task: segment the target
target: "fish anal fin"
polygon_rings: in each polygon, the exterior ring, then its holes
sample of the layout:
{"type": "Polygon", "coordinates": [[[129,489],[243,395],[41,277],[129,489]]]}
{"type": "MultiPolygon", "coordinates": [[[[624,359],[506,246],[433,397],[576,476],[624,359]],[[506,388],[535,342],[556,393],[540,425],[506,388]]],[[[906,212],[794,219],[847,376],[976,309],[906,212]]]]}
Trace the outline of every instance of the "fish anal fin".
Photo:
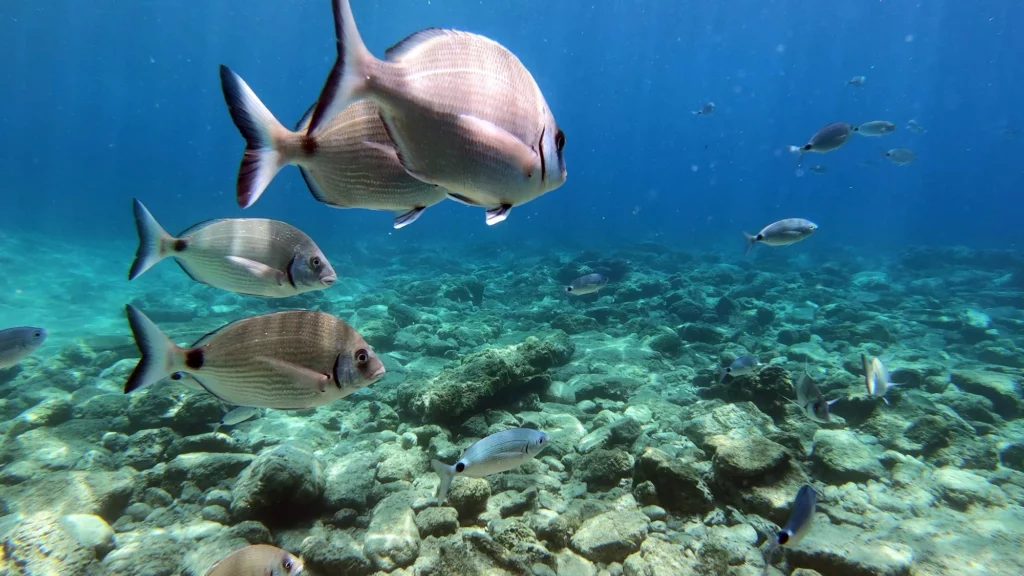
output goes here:
{"type": "Polygon", "coordinates": [[[421,206],[405,212],[396,212],[394,223],[394,229],[400,229],[413,223],[422,215],[426,208],[421,206]]]}
{"type": "Polygon", "coordinates": [[[318,372],[306,367],[282,360],[264,357],[258,357],[259,360],[271,366],[279,372],[286,375],[302,388],[318,391],[322,393],[326,391],[327,385],[331,378],[328,374],[318,372]]]}

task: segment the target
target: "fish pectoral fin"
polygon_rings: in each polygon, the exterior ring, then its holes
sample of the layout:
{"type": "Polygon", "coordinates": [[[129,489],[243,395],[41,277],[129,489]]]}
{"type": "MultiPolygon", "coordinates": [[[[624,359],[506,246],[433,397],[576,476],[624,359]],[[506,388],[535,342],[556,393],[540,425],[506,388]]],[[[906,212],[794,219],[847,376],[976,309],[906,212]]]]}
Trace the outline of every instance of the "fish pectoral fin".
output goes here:
{"type": "Polygon", "coordinates": [[[829,401],[827,401],[828,406],[831,406],[840,401],[843,398],[839,398],[829,401]]]}
{"type": "Polygon", "coordinates": [[[507,204],[504,204],[496,208],[488,209],[486,212],[486,225],[491,226],[505,221],[511,212],[512,206],[507,204]]]}
{"type": "Polygon", "coordinates": [[[473,140],[480,143],[497,152],[513,165],[522,170],[523,174],[529,178],[540,175],[540,158],[536,151],[511,133],[489,121],[472,115],[459,115],[458,122],[460,127],[468,133],[473,140]]]}
{"type": "Polygon", "coordinates": [[[370,141],[363,141],[362,145],[366,147],[377,151],[387,156],[392,159],[397,163],[401,163],[399,155],[395,148],[388,145],[370,141]]]}
{"type": "Polygon", "coordinates": [[[225,258],[232,263],[246,270],[254,276],[261,279],[277,282],[280,286],[286,282],[287,274],[283,271],[279,270],[268,265],[253,260],[235,256],[228,256],[225,258]]]}
{"type": "Polygon", "coordinates": [[[289,362],[272,358],[258,357],[258,360],[262,361],[271,366],[281,373],[286,375],[302,388],[317,390],[322,393],[326,391],[328,382],[332,379],[330,375],[318,372],[309,368],[289,362]]]}

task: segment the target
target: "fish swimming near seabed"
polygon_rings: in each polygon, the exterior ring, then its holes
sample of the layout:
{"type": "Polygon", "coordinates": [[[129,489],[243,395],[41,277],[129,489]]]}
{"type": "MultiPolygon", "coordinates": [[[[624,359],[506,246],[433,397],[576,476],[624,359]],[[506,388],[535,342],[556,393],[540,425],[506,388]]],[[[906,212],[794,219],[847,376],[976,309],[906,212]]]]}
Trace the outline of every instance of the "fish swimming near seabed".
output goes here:
{"type": "Polygon", "coordinates": [[[263,413],[263,409],[254,407],[239,406],[228,412],[216,423],[210,425],[214,433],[218,432],[221,426],[233,426],[254,418],[260,417],[263,413]]]}
{"type": "Polygon", "coordinates": [[[233,552],[212,566],[205,576],[297,576],[303,572],[304,566],[301,560],[290,553],[274,546],[260,544],[245,547],[233,552]]]}
{"type": "Polygon", "coordinates": [[[486,209],[488,226],[504,221],[511,210],[563,185],[567,177],[563,152],[566,140],[533,76],[514,54],[497,42],[479,35],[453,30],[429,29],[416,32],[387,51],[384,60],[376,59],[365,46],[355,22],[349,0],[333,0],[333,8],[338,56],[312,115],[306,134],[317,135],[325,124],[352,103],[367,98],[377,105],[400,162],[409,174],[421,181],[443,187],[454,200],[486,209]]]}
{"type": "Polygon", "coordinates": [[[804,485],[800,489],[792,505],[790,517],[785,527],[781,529],[771,541],[765,557],[765,566],[762,576],[767,574],[771,557],[779,547],[794,547],[808,534],[812,526],[816,510],[817,494],[813,487],[809,485],[804,485]]]}
{"type": "Polygon", "coordinates": [[[437,460],[431,460],[432,469],[439,475],[440,482],[436,496],[438,504],[443,503],[449,490],[451,483],[456,475],[478,478],[510,470],[536,457],[550,442],[547,434],[537,430],[521,428],[515,428],[493,434],[473,444],[463,453],[458,462],[452,465],[447,465],[437,460]]]}
{"type": "Polygon", "coordinates": [[[827,401],[807,371],[805,362],[805,370],[801,377],[794,385],[797,400],[787,399],[791,402],[801,408],[805,415],[810,419],[820,423],[827,423],[831,421],[830,407],[840,399],[827,401]]]}
{"type": "Polygon", "coordinates": [[[888,406],[890,401],[886,398],[886,394],[889,389],[901,385],[898,383],[894,383],[890,381],[891,376],[886,366],[879,358],[875,357],[869,358],[862,354],[861,357],[865,375],[865,382],[868,394],[872,396],[880,396],[888,406]]]}
{"type": "Polygon", "coordinates": [[[764,366],[756,357],[750,356],[742,356],[737,358],[728,366],[722,369],[719,383],[724,383],[727,377],[735,378],[754,373],[764,366]]]}
{"type": "Polygon", "coordinates": [[[819,227],[813,222],[800,218],[787,218],[768,225],[755,235],[744,233],[747,243],[746,254],[749,254],[756,244],[761,243],[774,247],[790,245],[804,240],[814,233],[819,227]]]}
{"type": "Polygon", "coordinates": [[[312,239],[300,230],[284,222],[265,219],[219,219],[196,224],[175,237],[168,234],[141,202],[135,199],[133,205],[139,241],[136,257],[129,272],[129,280],[134,280],[165,258],[173,258],[194,281],[240,294],[277,298],[291,296],[332,286],[337,279],[336,273],[324,254],[312,239]]]}
{"type": "Polygon", "coordinates": [[[322,406],[347,396],[377,381],[385,375],[385,367],[361,335],[343,321],[327,313],[312,311],[283,311],[238,320],[208,334],[187,348],[178,347],[147,316],[129,304],[126,308],[129,323],[142,357],[125,385],[125,393],[130,393],[169,377],[177,380],[189,375],[208,392],[226,404],[284,410],[297,410],[322,406]]]}
{"type": "Polygon", "coordinates": [[[380,117],[380,109],[368,100],[355,103],[331,119],[314,134],[306,134],[313,108],[301,119],[294,131],[288,130],[271,113],[242,78],[225,66],[221,66],[221,84],[233,121],[247,143],[237,182],[237,198],[239,206],[247,208],[256,202],[280,170],[287,165],[297,165],[314,199],[331,207],[389,211],[395,213],[394,228],[402,228],[417,220],[425,210],[448,197],[443,188],[423,182],[409,175],[401,165],[394,146],[380,117]]]}
{"type": "Polygon", "coordinates": [[[608,284],[609,280],[605,275],[594,273],[579,277],[570,283],[565,289],[566,293],[574,295],[583,295],[595,293],[602,289],[608,284]]]}
{"type": "Polygon", "coordinates": [[[0,369],[10,368],[18,364],[43,345],[49,333],[43,328],[25,326],[0,330],[0,369]]]}

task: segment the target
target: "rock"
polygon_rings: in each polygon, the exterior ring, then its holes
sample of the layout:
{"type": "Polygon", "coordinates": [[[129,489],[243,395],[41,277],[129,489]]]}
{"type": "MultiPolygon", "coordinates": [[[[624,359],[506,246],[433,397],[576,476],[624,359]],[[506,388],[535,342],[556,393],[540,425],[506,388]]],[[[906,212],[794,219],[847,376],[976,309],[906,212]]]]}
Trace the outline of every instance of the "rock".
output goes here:
{"type": "Polygon", "coordinates": [[[429,507],[417,513],[415,519],[420,535],[424,537],[433,536],[444,536],[455,533],[459,530],[458,512],[455,508],[447,507],[429,507]]]}
{"type": "Polygon", "coordinates": [[[310,453],[289,445],[280,445],[261,452],[241,476],[232,490],[233,500],[231,506],[232,513],[237,517],[247,519],[268,515],[277,518],[291,518],[319,500],[325,489],[325,478],[320,464],[310,453]]]}
{"type": "Polygon", "coordinates": [[[734,432],[738,434],[743,433],[748,436],[768,435],[780,432],[770,418],[762,412],[751,402],[734,403],[716,407],[708,413],[693,417],[684,424],[683,433],[698,446],[703,446],[707,438],[717,435],[724,435],[734,432]]]}
{"type": "Polygon", "coordinates": [[[609,434],[607,441],[608,446],[617,446],[627,448],[631,447],[642,434],[643,430],[640,422],[635,418],[627,414],[627,416],[618,420],[610,425],[608,430],[609,434]]]}
{"type": "Polygon", "coordinates": [[[103,576],[173,576],[180,573],[183,559],[181,540],[168,533],[156,533],[144,537],[122,538],[123,534],[118,536],[118,547],[107,555],[103,560],[100,572],[103,576]]]}
{"type": "Polygon", "coordinates": [[[114,531],[103,519],[95,515],[79,514],[71,514],[61,518],[60,524],[64,531],[73,538],[83,547],[94,551],[97,558],[101,559],[114,548],[114,531]]]}
{"type": "Polygon", "coordinates": [[[269,530],[266,526],[259,522],[250,520],[241,522],[230,527],[230,533],[233,537],[240,538],[252,544],[273,544],[274,540],[269,530]]]}
{"type": "Polygon", "coordinates": [[[52,517],[40,516],[29,519],[17,518],[11,530],[4,535],[2,563],[0,572],[7,574],[78,576],[86,576],[96,556],[93,547],[81,545],[75,538],[69,536],[52,517]],[[14,569],[13,573],[7,571],[8,565],[14,569]]]}
{"type": "Polygon", "coordinates": [[[681,350],[683,342],[675,332],[660,332],[645,342],[651,349],[667,356],[673,356],[681,350]]]}
{"type": "Polygon", "coordinates": [[[609,375],[593,374],[584,374],[571,379],[569,383],[573,388],[577,401],[601,398],[612,400],[626,401],[641,386],[641,382],[633,378],[609,375]]]}
{"type": "Polygon", "coordinates": [[[171,443],[179,437],[169,428],[139,430],[130,436],[128,440],[128,446],[122,455],[124,464],[131,466],[137,470],[146,470],[168,459],[167,450],[171,443]]]}
{"type": "Polygon", "coordinates": [[[1004,446],[1000,454],[1000,460],[1005,467],[1024,472],[1024,443],[1015,443],[1004,446]]]}
{"type": "Polygon", "coordinates": [[[325,475],[326,477],[324,499],[327,508],[331,510],[350,508],[360,512],[366,511],[369,503],[370,496],[375,484],[375,476],[378,459],[373,452],[354,452],[328,465],[325,475]]]}
{"type": "Polygon", "coordinates": [[[379,482],[386,483],[401,481],[412,481],[425,469],[429,468],[427,455],[418,447],[404,451],[400,446],[389,444],[380,447],[379,451],[384,458],[377,466],[376,477],[379,482]]]}
{"type": "Polygon", "coordinates": [[[400,328],[397,322],[389,318],[376,318],[360,324],[357,328],[359,332],[370,345],[375,349],[382,349],[387,350],[393,347],[400,328]]]}
{"type": "Polygon", "coordinates": [[[643,513],[637,510],[611,511],[594,517],[584,522],[571,539],[572,549],[588,559],[595,562],[620,562],[639,549],[649,530],[649,521],[643,513]]]}
{"type": "Polygon", "coordinates": [[[230,515],[226,507],[219,505],[207,505],[202,508],[201,513],[203,519],[225,525],[230,525],[230,515]]]}
{"type": "Polygon", "coordinates": [[[637,485],[649,480],[656,489],[659,504],[668,510],[681,514],[703,514],[714,508],[713,498],[710,491],[701,479],[699,473],[687,465],[677,461],[657,448],[647,448],[636,460],[634,475],[634,484],[637,485]]]}
{"type": "Polygon", "coordinates": [[[887,472],[879,462],[878,455],[871,448],[860,441],[855,433],[847,430],[830,430],[820,429],[815,432],[811,461],[819,470],[822,478],[830,483],[839,485],[849,482],[865,482],[869,479],[879,480],[887,476],[887,472]]]}
{"type": "Polygon", "coordinates": [[[943,498],[953,509],[966,510],[972,505],[985,504],[996,506],[1002,506],[1006,504],[1006,496],[1002,489],[989,483],[985,478],[972,472],[951,467],[945,467],[934,471],[931,476],[931,483],[943,498]]]}
{"type": "Polygon", "coordinates": [[[588,560],[576,554],[570,550],[562,550],[556,556],[556,574],[562,575],[581,576],[597,576],[598,573],[596,567],[588,560]]]}
{"type": "Polygon", "coordinates": [[[121,516],[131,497],[138,474],[128,466],[114,472],[100,470],[48,472],[41,474],[30,481],[6,488],[3,495],[13,512],[33,516],[51,516],[57,518],[69,514],[94,514],[111,523],[121,516]]]}
{"type": "Polygon", "coordinates": [[[596,450],[585,455],[576,463],[573,472],[573,479],[586,482],[589,490],[613,488],[618,485],[621,479],[630,477],[634,463],[632,456],[623,450],[615,449],[613,450],[596,450]]]}
{"type": "Polygon", "coordinates": [[[413,511],[409,505],[407,495],[399,493],[389,496],[377,504],[373,512],[364,542],[363,552],[375,569],[389,572],[412,564],[419,554],[420,538],[413,511]]]}
{"type": "Polygon", "coordinates": [[[15,418],[7,434],[13,438],[26,431],[41,427],[55,427],[71,419],[73,415],[73,407],[67,399],[60,397],[52,397],[41,402],[25,411],[15,418]]]}
{"type": "Polygon", "coordinates": [[[784,447],[762,436],[734,437],[718,435],[708,439],[707,443],[716,448],[712,461],[712,469],[717,481],[724,484],[736,481],[759,480],[766,476],[773,476],[784,472],[789,465],[789,456],[784,447]]]}
{"type": "Polygon", "coordinates": [[[552,381],[546,389],[541,395],[541,399],[546,402],[551,402],[555,403],[572,405],[577,403],[575,392],[567,383],[560,381],[552,381]]]}
{"type": "Polygon", "coordinates": [[[490,485],[486,479],[480,478],[473,478],[461,477],[455,479],[447,497],[447,503],[458,511],[459,518],[466,519],[474,518],[486,509],[487,502],[491,494],[490,485]]]}
{"type": "Polygon", "coordinates": [[[551,323],[551,328],[560,329],[569,334],[579,334],[592,331],[600,331],[600,324],[593,318],[586,316],[571,314],[560,314],[554,318],[551,323]]]}
{"type": "Polygon", "coordinates": [[[992,401],[994,410],[1002,417],[1008,419],[1016,418],[1021,412],[1022,395],[1019,382],[1011,375],[987,371],[957,370],[951,374],[950,379],[953,384],[966,392],[983,396],[992,401]]]}
{"type": "Polygon", "coordinates": [[[184,481],[192,482],[201,489],[208,489],[217,486],[228,486],[244,470],[252,464],[255,458],[250,454],[214,453],[204,453],[199,452],[179,455],[168,463],[162,479],[164,487],[171,490],[178,490],[184,481]]]}
{"type": "Polygon", "coordinates": [[[318,574],[342,574],[348,576],[363,576],[373,573],[373,568],[369,560],[365,557],[362,546],[345,532],[333,530],[325,535],[319,534],[309,536],[302,541],[300,548],[301,555],[306,571],[318,574]]]}
{"type": "Polygon", "coordinates": [[[790,565],[813,569],[823,574],[838,576],[910,576],[914,558],[913,550],[906,545],[872,537],[871,533],[851,526],[830,524],[819,518],[815,521],[814,528],[798,546],[788,549],[787,554],[790,565]]]}

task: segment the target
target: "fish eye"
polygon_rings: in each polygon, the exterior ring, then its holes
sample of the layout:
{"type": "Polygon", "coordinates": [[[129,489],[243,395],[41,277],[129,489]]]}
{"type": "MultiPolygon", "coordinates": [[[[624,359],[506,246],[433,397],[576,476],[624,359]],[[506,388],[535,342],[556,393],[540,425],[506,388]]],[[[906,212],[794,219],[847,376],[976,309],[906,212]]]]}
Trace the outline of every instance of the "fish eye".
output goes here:
{"type": "Polygon", "coordinates": [[[290,559],[285,559],[283,563],[282,562],[282,566],[285,570],[290,572],[293,568],[293,564],[290,559]]]}
{"type": "Polygon", "coordinates": [[[557,151],[560,152],[562,151],[565,145],[565,141],[566,141],[564,132],[560,128],[555,137],[555,142],[557,151]]]}
{"type": "Polygon", "coordinates": [[[542,437],[538,439],[538,444],[544,444],[546,438],[542,437]]]}
{"type": "Polygon", "coordinates": [[[314,268],[320,268],[322,264],[322,263],[321,259],[317,256],[313,256],[310,261],[310,265],[314,268]]]}
{"type": "Polygon", "coordinates": [[[41,337],[41,333],[40,331],[36,331],[33,333],[33,337],[35,338],[39,338],[41,337]]]}
{"type": "Polygon", "coordinates": [[[368,352],[366,349],[358,349],[355,355],[355,358],[358,364],[362,365],[367,363],[369,359],[368,352]]]}

